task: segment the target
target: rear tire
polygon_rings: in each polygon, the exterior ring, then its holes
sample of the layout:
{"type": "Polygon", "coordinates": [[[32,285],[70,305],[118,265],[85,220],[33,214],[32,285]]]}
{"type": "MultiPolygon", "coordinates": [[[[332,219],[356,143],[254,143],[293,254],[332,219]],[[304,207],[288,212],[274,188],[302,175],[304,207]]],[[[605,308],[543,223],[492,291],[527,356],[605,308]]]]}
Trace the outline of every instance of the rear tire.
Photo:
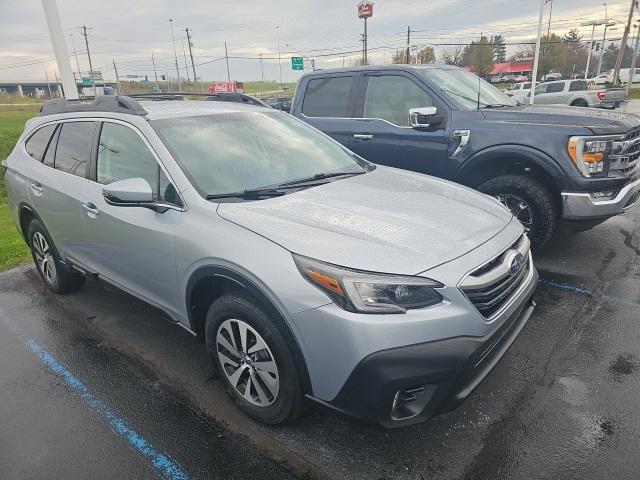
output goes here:
{"type": "Polygon", "coordinates": [[[588,103],[586,101],[579,99],[580,100],[576,100],[571,103],[571,106],[582,107],[588,107],[588,103]]]}
{"type": "Polygon", "coordinates": [[[286,341],[261,305],[243,291],[236,291],[225,294],[212,303],[206,316],[205,335],[207,348],[217,373],[223,382],[228,394],[240,409],[249,416],[265,424],[273,425],[292,422],[304,412],[306,404],[302,391],[299,373],[292,353],[288,347],[286,341]]]}
{"type": "Polygon", "coordinates": [[[557,205],[550,190],[539,181],[530,177],[515,174],[501,176],[488,180],[479,186],[478,190],[494,197],[501,201],[527,229],[533,249],[537,249],[543,246],[554,234],[558,225],[559,214],[557,205]]]}
{"type": "Polygon", "coordinates": [[[47,287],[54,292],[60,294],[66,294],[74,292],[81,288],[85,281],[85,277],[76,272],[69,271],[62,263],[60,257],[56,248],[42,224],[38,219],[34,219],[30,223],[27,230],[27,236],[28,242],[36,268],[40,276],[47,287]]]}

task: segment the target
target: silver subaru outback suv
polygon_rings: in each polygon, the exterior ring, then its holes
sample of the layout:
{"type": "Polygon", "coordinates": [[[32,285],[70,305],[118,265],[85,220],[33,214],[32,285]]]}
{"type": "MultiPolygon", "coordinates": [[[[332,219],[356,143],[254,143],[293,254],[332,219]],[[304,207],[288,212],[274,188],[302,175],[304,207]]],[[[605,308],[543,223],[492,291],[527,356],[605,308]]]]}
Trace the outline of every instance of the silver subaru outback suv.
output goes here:
{"type": "Polygon", "coordinates": [[[37,270],[50,290],[66,294],[81,287],[86,276],[100,279],[150,303],[205,342],[218,375],[236,404],[249,415],[271,425],[293,420],[313,401],[341,413],[390,428],[417,423],[459,405],[495,366],[531,316],[537,275],[522,225],[494,199],[448,181],[368,163],[327,136],[287,114],[266,108],[223,102],[187,101],[138,102],[130,97],[99,97],[90,103],[56,100],[45,103],[37,117],[31,120],[5,164],[9,200],[16,223],[32,251],[37,270]]]}

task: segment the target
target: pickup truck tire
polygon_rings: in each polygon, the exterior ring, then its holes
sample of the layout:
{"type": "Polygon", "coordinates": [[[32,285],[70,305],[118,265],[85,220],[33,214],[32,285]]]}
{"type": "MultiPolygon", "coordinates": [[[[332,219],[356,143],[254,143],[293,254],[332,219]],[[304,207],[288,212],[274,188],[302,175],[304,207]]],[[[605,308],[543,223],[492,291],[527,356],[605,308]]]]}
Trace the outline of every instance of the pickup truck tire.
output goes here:
{"type": "Polygon", "coordinates": [[[260,304],[244,291],[238,290],[224,294],[212,303],[207,313],[205,328],[205,339],[208,352],[213,362],[217,375],[223,382],[228,394],[240,409],[249,416],[265,424],[272,425],[292,422],[306,410],[307,404],[302,391],[300,377],[293,355],[284,337],[260,304]]]}
{"type": "Polygon", "coordinates": [[[27,236],[28,242],[36,268],[41,278],[47,287],[54,292],[60,294],[67,294],[77,291],[85,282],[85,277],[79,273],[69,270],[62,262],[57,250],[45,228],[38,219],[33,219],[29,224],[27,231],[27,236]]]}
{"type": "Polygon", "coordinates": [[[536,179],[521,175],[511,174],[497,177],[484,182],[479,186],[478,190],[494,197],[501,201],[528,229],[528,235],[531,241],[532,248],[537,249],[544,245],[552,236],[556,230],[558,223],[558,208],[549,189],[536,179]]]}
{"type": "Polygon", "coordinates": [[[575,99],[570,105],[570,106],[583,107],[588,107],[588,103],[584,100],[580,99],[575,99]]]}

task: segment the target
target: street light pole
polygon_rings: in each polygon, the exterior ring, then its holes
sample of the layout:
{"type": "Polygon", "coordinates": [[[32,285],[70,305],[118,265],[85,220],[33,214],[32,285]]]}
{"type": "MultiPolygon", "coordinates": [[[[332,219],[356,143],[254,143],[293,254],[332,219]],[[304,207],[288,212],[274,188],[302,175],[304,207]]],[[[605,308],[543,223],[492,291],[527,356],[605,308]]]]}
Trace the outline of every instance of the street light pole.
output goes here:
{"type": "Polygon", "coordinates": [[[592,31],[590,44],[585,71],[584,79],[586,80],[588,78],[588,74],[593,47],[594,35],[596,23],[594,21],[592,24],[592,31]]]}
{"type": "Polygon", "coordinates": [[[47,23],[48,28],[57,63],[61,74],[65,97],[69,99],[78,99],[78,93],[70,62],[58,11],[55,0],[42,0],[42,4],[47,23]]]}
{"type": "Polygon", "coordinates": [[[280,80],[280,84],[284,83],[283,82],[282,74],[281,59],[280,47],[279,36],[279,26],[276,26],[277,44],[278,54],[279,74],[280,80]]]}
{"type": "Polygon", "coordinates": [[[535,91],[537,76],[539,60],[542,29],[543,15],[545,0],[540,0],[539,18],[536,45],[533,68],[531,86],[531,90],[529,103],[532,104],[534,103],[535,91]]]}
{"type": "Polygon", "coordinates": [[[177,52],[175,42],[173,23],[173,19],[168,19],[168,20],[171,26],[172,44],[173,42],[174,58],[176,71],[177,75],[178,85],[178,91],[181,92],[182,90],[181,82],[178,63],[177,56],[177,52]]]}
{"type": "Polygon", "coordinates": [[[597,70],[596,77],[601,73],[601,69],[605,48],[606,36],[608,27],[611,26],[615,25],[615,21],[606,21],[608,22],[604,24],[604,30],[602,42],[601,47],[601,53],[599,58],[597,70]]]}

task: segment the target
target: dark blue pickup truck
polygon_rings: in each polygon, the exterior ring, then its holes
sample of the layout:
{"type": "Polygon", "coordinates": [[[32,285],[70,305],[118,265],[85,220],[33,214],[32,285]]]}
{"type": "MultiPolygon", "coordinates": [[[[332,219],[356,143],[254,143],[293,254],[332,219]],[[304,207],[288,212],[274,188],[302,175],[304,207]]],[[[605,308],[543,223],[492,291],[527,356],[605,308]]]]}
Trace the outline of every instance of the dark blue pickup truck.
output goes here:
{"type": "Polygon", "coordinates": [[[526,227],[534,247],[542,246],[561,226],[576,231],[589,229],[610,217],[622,213],[637,201],[640,194],[640,116],[579,107],[519,105],[490,84],[460,68],[442,65],[394,65],[318,71],[304,75],[298,83],[291,110],[292,114],[319,129],[371,162],[434,175],[470,186],[495,197],[505,204],[526,227]]]}

